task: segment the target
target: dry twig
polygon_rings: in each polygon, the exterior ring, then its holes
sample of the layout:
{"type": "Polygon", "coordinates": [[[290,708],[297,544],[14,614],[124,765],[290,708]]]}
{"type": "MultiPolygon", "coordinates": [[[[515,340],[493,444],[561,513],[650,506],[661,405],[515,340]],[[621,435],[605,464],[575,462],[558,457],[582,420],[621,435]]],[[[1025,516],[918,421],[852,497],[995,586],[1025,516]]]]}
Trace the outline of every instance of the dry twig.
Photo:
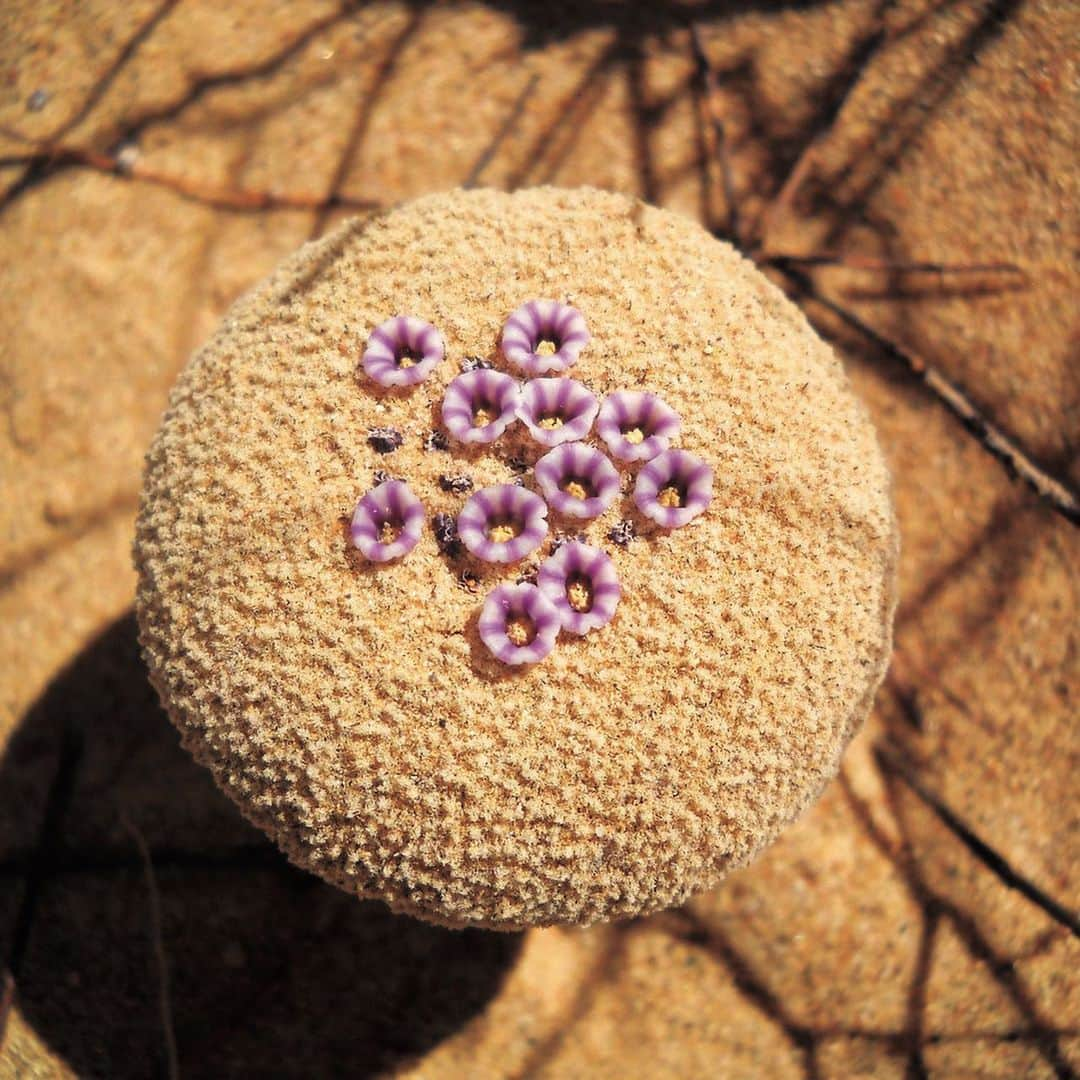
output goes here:
{"type": "Polygon", "coordinates": [[[521,118],[539,81],[539,76],[534,73],[516,98],[506,118],[462,182],[462,187],[469,188],[476,186],[480,177],[521,118]]]}
{"type": "Polygon", "coordinates": [[[129,162],[119,155],[60,144],[37,148],[34,153],[23,158],[4,159],[0,164],[21,162],[30,166],[27,175],[10,189],[4,201],[9,201],[24,189],[47,175],[72,165],[78,165],[128,180],[165,188],[186,199],[219,209],[247,212],[287,209],[321,211],[336,207],[365,211],[381,209],[383,204],[375,200],[355,199],[336,193],[324,196],[301,192],[294,193],[223,187],[155,170],[136,161],[129,162]]]}
{"type": "Polygon", "coordinates": [[[1022,447],[982,413],[965,391],[934,367],[904,347],[885,337],[858,316],[821,293],[806,274],[788,265],[782,268],[788,277],[797,287],[801,295],[824,308],[922,381],[933,396],[970,431],[982,446],[1004,466],[1009,473],[1020,478],[1055,511],[1074,524],[1080,524],[1080,496],[1039,466],[1022,447]]]}
{"type": "Polygon", "coordinates": [[[1069,929],[1074,936],[1080,938],[1080,918],[1073,912],[1013,868],[1005,858],[964,824],[954,812],[928,790],[918,778],[915,770],[896,750],[881,744],[874,749],[879,767],[898,778],[922,801],[980,862],[993,872],[1004,885],[1017,891],[1061,925],[1069,929]]]}
{"type": "Polygon", "coordinates": [[[2,1051],[6,1034],[8,1019],[14,1006],[15,988],[15,982],[10,972],[4,971],[0,977],[0,1051],[2,1051]]]}
{"type": "Polygon", "coordinates": [[[148,889],[152,937],[158,982],[160,1015],[164,1039],[168,1080],[179,1080],[180,1073],[172,1011],[167,959],[162,934],[161,903],[152,861],[148,847],[142,833],[128,817],[122,814],[121,821],[124,827],[132,836],[139,850],[148,889]]]}
{"type": "Polygon", "coordinates": [[[930,261],[910,261],[883,259],[856,253],[826,252],[799,255],[779,252],[766,252],[757,257],[756,261],[782,269],[793,267],[836,267],[873,272],[891,272],[913,274],[961,275],[972,274],[1002,274],[1026,277],[1025,271],[1017,265],[1003,262],[952,264],[930,261]]]}
{"type": "Polygon", "coordinates": [[[741,242],[742,229],[730,158],[727,131],[719,104],[719,88],[715,70],[709,60],[702,41],[698,26],[694,24],[690,29],[690,39],[696,67],[703,92],[703,105],[712,130],[715,143],[715,153],[719,166],[727,216],[725,231],[727,238],[737,245],[741,242]]]}

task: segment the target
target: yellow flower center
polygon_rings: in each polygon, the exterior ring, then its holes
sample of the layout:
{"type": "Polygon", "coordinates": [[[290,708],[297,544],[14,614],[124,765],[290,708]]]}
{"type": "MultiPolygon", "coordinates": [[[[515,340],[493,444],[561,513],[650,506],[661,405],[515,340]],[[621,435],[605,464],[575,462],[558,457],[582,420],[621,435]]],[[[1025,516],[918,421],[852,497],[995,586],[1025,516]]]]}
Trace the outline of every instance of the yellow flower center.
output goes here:
{"type": "Polygon", "coordinates": [[[508,638],[515,646],[522,647],[531,643],[535,636],[535,628],[531,620],[526,615],[514,615],[507,620],[506,633],[508,638]]]}
{"type": "Polygon", "coordinates": [[[511,541],[518,535],[520,531],[515,524],[509,522],[493,524],[488,531],[488,536],[491,541],[498,543],[505,543],[511,541]]]}
{"type": "Polygon", "coordinates": [[[591,610],[593,599],[592,592],[589,582],[583,579],[576,579],[567,586],[567,598],[570,605],[573,610],[580,613],[584,613],[591,610]]]}

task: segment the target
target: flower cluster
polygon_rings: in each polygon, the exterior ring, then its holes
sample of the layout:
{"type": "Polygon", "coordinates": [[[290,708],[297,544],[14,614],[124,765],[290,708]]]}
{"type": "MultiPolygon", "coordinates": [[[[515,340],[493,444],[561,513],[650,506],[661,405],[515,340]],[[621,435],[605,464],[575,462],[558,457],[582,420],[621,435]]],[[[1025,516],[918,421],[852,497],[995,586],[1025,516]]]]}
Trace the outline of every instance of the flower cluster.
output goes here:
{"type": "MultiPolygon", "coordinates": [[[[577,362],[590,337],[583,315],[576,308],[551,300],[532,300],[510,314],[499,341],[504,358],[530,378],[523,384],[479,357],[468,357],[445,391],[440,414],[448,438],[462,445],[494,443],[518,420],[545,451],[532,470],[539,495],[517,482],[486,487],[472,493],[455,519],[443,512],[435,516],[436,541],[442,554],[457,558],[465,548],[476,560],[514,565],[539,549],[548,535],[548,510],[567,519],[592,520],[611,507],[622,487],[618,468],[601,450],[585,441],[593,430],[623,470],[639,464],[631,495],[639,513],[665,530],[683,527],[704,511],[712,499],[712,469],[692,452],[670,447],[682,428],[678,414],[655,393],[616,390],[601,401],[582,383],[560,375],[577,362]]],[[[549,557],[514,584],[499,584],[484,601],[478,625],[481,640],[503,665],[533,664],[551,653],[560,632],[581,636],[610,622],[622,593],[611,557],[579,538],[553,544],[549,557]]],[[[425,515],[422,504],[402,480],[387,480],[359,499],[352,521],[351,540],[367,559],[380,563],[406,556],[419,540],[425,515]]],[[[413,316],[398,316],[381,323],[372,333],[361,363],[366,374],[382,387],[412,387],[427,378],[446,355],[443,339],[433,326],[413,316]]],[[[379,453],[390,453],[402,444],[399,434],[380,428],[368,438],[379,453]]],[[[614,544],[627,546],[637,534],[632,521],[624,519],[607,534],[614,544]]],[[[462,495],[473,488],[470,477],[445,475],[439,479],[443,490],[462,495]]],[[[442,432],[432,432],[424,446],[445,450],[451,445],[442,432]]]]}

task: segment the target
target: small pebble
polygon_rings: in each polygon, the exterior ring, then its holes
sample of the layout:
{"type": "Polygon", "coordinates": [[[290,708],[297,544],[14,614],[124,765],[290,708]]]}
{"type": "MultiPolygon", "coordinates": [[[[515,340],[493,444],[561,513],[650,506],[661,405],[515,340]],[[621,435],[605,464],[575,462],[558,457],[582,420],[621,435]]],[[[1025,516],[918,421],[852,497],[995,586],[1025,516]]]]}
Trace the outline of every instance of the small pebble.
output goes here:
{"type": "Polygon", "coordinates": [[[140,149],[135,139],[127,138],[117,143],[111,150],[111,155],[114,159],[117,170],[122,174],[129,174],[137,163],[140,153],[140,149]]]}
{"type": "Polygon", "coordinates": [[[616,544],[623,547],[627,546],[636,538],[637,534],[636,529],[632,521],[628,519],[623,519],[616,524],[607,534],[609,539],[616,544]]]}
{"type": "Polygon", "coordinates": [[[438,451],[445,451],[449,450],[449,440],[446,434],[437,430],[430,430],[424,438],[423,446],[424,450],[429,452],[438,451]]]}
{"type": "Polygon", "coordinates": [[[32,92],[29,96],[26,102],[26,109],[30,112],[39,112],[44,109],[52,96],[45,90],[39,88],[32,92]]]}

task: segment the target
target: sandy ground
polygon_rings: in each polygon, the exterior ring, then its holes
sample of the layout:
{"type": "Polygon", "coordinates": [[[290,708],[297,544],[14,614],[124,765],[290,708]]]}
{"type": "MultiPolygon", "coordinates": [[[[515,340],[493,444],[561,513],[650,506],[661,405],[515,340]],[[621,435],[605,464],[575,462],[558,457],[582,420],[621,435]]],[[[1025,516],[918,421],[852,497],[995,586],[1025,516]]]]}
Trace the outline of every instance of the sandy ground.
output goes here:
{"type": "Polygon", "coordinates": [[[1079,481],[1075,152],[1080,21],[1067,3],[777,3],[372,5],[355,12],[324,4],[9,4],[0,18],[0,319],[6,331],[0,359],[0,583],[0,955],[12,976],[0,1001],[0,1076],[145,1075],[232,1076],[402,1073],[417,1076],[1065,1076],[1080,1068],[1080,857],[1076,811],[1077,531],[1061,511],[1079,481]],[[289,867],[185,756],[146,684],[134,642],[130,540],[141,459],[177,369],[231,301],[299,243],[343,215],[476,178],[494,186],[585,182],[637,193],[726,229],[730,215],[708,105],[724,122],[740,239],[836,341],[877,424],[894,473],[903,544],[896,657],[872,719],[821,802],[759,861],[682,910],[623,925],[507,936],[440,931],[355,902],[289,867]],[[961,424],[905,365],[822,304],[822,297],[907,349],[960,389],[991,428],[961,424]],[[797,271],[774,256],[827,253],[890,261],[1020,266],[966,273],[836,266],[797,271]],[[1060,509],[1012,478],[983,445],[1003,433],[1060,509]],[[688,29],[696,23],[716,84],[706,103],[688,29]]]}

